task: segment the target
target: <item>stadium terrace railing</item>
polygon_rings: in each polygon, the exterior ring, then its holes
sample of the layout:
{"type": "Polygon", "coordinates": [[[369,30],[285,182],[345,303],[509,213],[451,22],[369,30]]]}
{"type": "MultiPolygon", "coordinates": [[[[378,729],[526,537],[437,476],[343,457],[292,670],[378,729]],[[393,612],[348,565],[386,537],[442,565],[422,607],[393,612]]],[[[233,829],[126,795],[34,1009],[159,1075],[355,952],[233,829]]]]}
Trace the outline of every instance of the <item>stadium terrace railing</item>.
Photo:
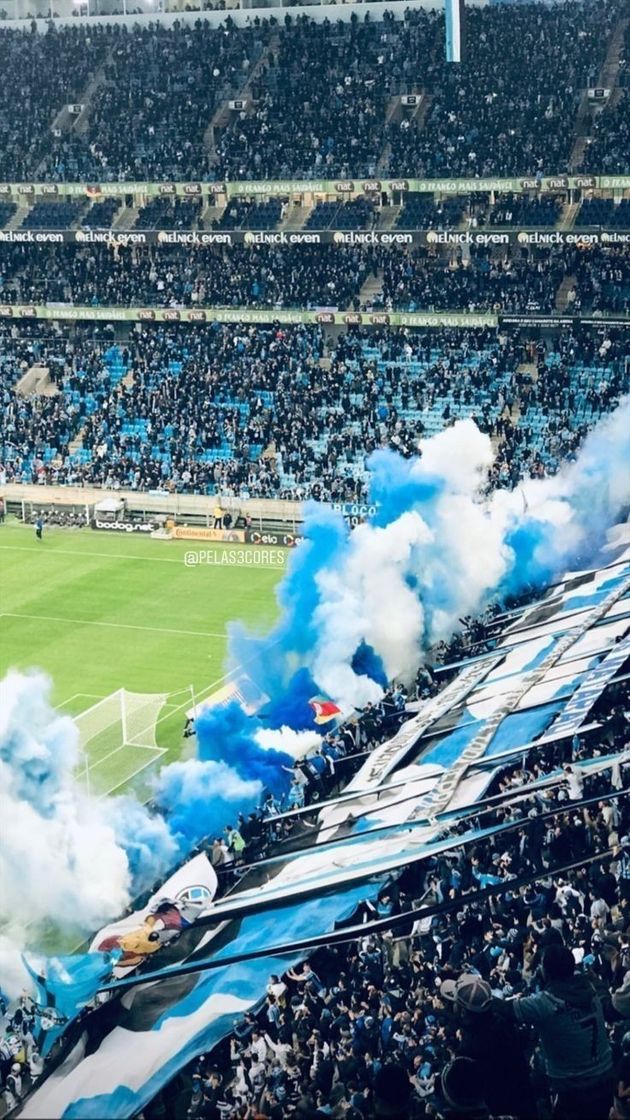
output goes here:
{"type": "Polygon", "coordinates": [[[0,306],[0,319],[122,322],[199,323],[310,324],[337,326],[381,326],[447,329],[493,328],[505,325],[529,325],[539,327],[570,326],[574,324],[618,326],[627,327],[630,323],[630,313],[583,315],[506,314],[491,312],[423,312],[326,310],[235,308],[185,308],[93,306],[16,304],[0,306]]]}
{"type": "Polygon", "coordinates": [[[266,196],[325,196],[342,200],[385,193],[391,195],[410,192],[454,195],[475,192],[501,193],[558,192],[565,190],[630,190],[630,175],[547,175],[542,177],[502,178],[465,178],[419,179],[405,178],[369,179],[365,178],[322,180],[300,178],[279,180],[214,182],[175,182],[123,181],[88,184],[84,182],[0,182],[0,199],[33,199],[37,197],[86,197],[96,200],[107,197],[140,196],[146,197],[173,196],[209,198],[220,196],[227,198],[266,196]]]}

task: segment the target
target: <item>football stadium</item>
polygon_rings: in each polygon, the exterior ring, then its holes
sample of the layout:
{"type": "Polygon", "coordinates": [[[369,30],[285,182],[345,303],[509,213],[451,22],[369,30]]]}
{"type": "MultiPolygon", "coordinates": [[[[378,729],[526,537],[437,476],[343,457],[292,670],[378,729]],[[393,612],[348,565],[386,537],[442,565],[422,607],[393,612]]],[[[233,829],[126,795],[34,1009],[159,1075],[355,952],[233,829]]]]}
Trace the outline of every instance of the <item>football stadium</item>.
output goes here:
{"type": "Polygon", "coordinates": [[[617,0],[0,0],[0,1120],[630,1120],[630,10],[617,0]]]}

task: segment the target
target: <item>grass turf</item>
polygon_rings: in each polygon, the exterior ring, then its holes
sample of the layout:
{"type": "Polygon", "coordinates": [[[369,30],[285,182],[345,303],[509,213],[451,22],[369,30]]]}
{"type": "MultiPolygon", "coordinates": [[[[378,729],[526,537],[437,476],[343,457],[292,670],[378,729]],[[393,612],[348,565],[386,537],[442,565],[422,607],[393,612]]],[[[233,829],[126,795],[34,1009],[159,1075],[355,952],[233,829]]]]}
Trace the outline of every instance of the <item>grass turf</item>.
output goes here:
{"type": "MultiPolygon", "coordinates": [[[[42,668],[53,680],[53,703],[64,712],[75,715],[121,687],[134,692],[160,692],[172,694],[157,724],[157,743],[164,750],[159,762],[170,762],[182,755],[184,712],[191,705],[190,684],[199,699],[221,686],[225,679],[226,631],[228,621],[240,618],[256,629],[265,629],[276,617],[274,589],[283,572],[279,565],[221,563],[235,547],[192,541],[161,541],[136,534],[46,527],[43,541],[36,540],[34,529],[12,521],[0,527],[0,678],[10,668],[42,668]],[[212,548],[218,563],[186,566],[184,554],[212,548]]],[[[102,761],[90,757],[96,793],[124,789],[128,778],[148,757],[141,747],[130,747],[102,761]]],[[[247,546],[250,557],[260,559],[260,550],[247,546]]]]}

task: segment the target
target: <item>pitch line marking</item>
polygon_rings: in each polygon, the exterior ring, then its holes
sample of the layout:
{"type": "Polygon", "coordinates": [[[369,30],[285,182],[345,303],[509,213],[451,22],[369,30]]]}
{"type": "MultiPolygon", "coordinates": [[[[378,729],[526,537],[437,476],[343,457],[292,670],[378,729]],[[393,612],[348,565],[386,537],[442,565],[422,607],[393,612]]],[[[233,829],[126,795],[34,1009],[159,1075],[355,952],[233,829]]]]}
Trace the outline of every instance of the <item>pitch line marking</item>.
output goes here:
{"type": "Polygon", "coordinates": [[[226,638],[225,632],[202,632],[180,629],[164,628],[109,622],[98,620],[91,620],[23,613],[5,612],[4,617],[10,618],[67,623],[75,625],[84,625],[118,629],[119,628],[160,633],[211,638],[226,638]]]}
{"type": "MultiPolygon", "coordinates": [[[[186,565],[183,554],[178,558],[172,557],[126,554],[106,553],[89,550],[66,550],[54,548],[37,548],[33,546],[0,545],[0,550],[25,552],[52,557],[58,555],[71,556],[76,559],[86,557],[171,563],[189,567],[193,570],[234,569],[249,569],[254,568],[269,571],[286,571],[286,564],[271,564],[263,563],[257,564],[235,563],[224,564],[220,563],[186,565]]],[[[225,542],[213,542],[226,550],[235,549],[236,545],[225,542]]],[[[261,546],[240,546],[240,548],[257,548],[261,546]]]]}

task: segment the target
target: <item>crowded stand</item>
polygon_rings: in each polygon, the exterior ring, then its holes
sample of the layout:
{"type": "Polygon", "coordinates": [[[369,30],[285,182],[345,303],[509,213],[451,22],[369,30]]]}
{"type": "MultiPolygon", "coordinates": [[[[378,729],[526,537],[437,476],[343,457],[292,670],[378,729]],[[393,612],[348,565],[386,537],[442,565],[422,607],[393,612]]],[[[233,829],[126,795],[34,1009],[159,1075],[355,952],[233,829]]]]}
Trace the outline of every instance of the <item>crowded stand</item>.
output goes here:
{"type": "Polygon", "coordinates": [[[537,312],[552,312],[555,308],[557,294],[567,266],[563,254],[543,253],[496,259],[480,254],[471,262],[432,260],[424,250],[413,253],[389,253],[381,258],[382,288],[373,306],[414,311],[421,308],[434,310],[460,308],[472,311],[499,309],[506,311],[537,312]]]}
{"type": "MultiPolygon", "coordinates": [[[[170,1088],[172,1107],[177,1093],[187,1098],[190,1117],[353,1117],[387,1116],[399,1120],[510,1117],[524,1120],[549,1115],[575,1120],[602,1118],[626,1092],[630,1037],[628,910],[630,902],[630,835],[628,766],[583,781],[574,766],[582,760],[621,751],[627,742],[627,691],[617,686],[599,703],[602,731],[529,751],[526,759],[504,767],[490,789],[509,798],[510,790],[563,767],[566,780],[549,792],[480,812],[479,821],[507,824],[499,838],[465,844],[415,866],[381,888],[377,903],[363,909],[364,937],[318,950],[301,966],[270,977],[265,999],[236,1025],[228,1044],[200,1057],[170,1088]],[[566,999],[571,1010],[550,1029],[545,1027],[544,1001],[566,999]],[[593,1045],[581,1055],[579,1026],[570,1023],[584,1013],[593,1025],[593,1045]],[[392,929],[371,931],[371,921],[390,918],[392,929]],[[409,911],[428,915],[395,921],[409,911]],[[510,889],[517,876],[529,881],[510,889]]],[[[270,812],[264,819],[250,817],[215,840],[210,851],[221,873],[266,856],[304,817],[275,824],[270,812]]],[[[316,768],[305,765],[306,800],[327,796],[316,768]]],[[[336,760],[347,758],[342,738],[328,735],[323,750],[336,760]]],[[[382,721],[383,704],[370,713],[382,721]]]]}
{"type": "Polygon", "coordinates": [[[604,174],[622,174],[628,171],[628,152],[630,148],[630,26],[626,25],[618,78],[618,89],[612,91],[612,99],[597,115],[593,125],[592,135],[588,138],[582,163],[583,169],[592,171],[595,167],[604,174]]]}
{"type": "MultiPolygon", "coordinates": [[[[355,17],[347,22],[314,24],[305,16],[287,16],[282,26],[270,20],[239,29],[228,19],[222,29],[208,29],[201,20],[175,26],[62,28],[39,35],[4,30],[0,42],[3,107],[1,179],[18,180],[38,176],[58,181],[258,179],[294,176],[372,176],[378,174],[440,176],[535,175],[566,171],[572,153],[576,115],[583,89],[596,82],[612,33],[623,12],[619,0],[594,0],[570,5],[470,8],[467,30],[476,47],[455,72],[443,59],[444,16],[421,10],[409,11],[401,22],[386,14],[381,22],[355,17]],[[392,112],[391,101],[415,92],[424,98],[420,113],[392,112]],[[83,108],[79,123],[52,130],[54,118],[74,102],[83,108]],[[241,93],[246,107],[215,118],[216,111],[241,93]],[[39,78],[22,99],[17,94],[29,72],[39,78]],[[506,76],[497,75],[498,58],[510,62],[506,76]]],[[[626,87],[619,102],[596,118],[593,142],[587,145],[584,166],[600,173],[623,170],[627,143],[626,87]]]]}
{"type": "Polygon", "coordinates": [[[246,307],[326,307],[345,308],[355,300],[367,276],[371,260],[370,251],[332,246],[299,246],[294,249],[266,247],[233,247],[225,252],[206,249],[194,256],[187,248],[169,247],[169,251],[118,247],[113,251],[106,246],[94,245],[80,249],[73,246],[47,247],[45,258],[25,245],[9,246],[0,263],[0,295],[5,301],[66,302],[91,305],[122,305],[246,307]]]}
{"type": "Polygon", "coordinates": [[[379,446],[389,446],[408,456],[415,453],[418,440],[467,415],[498,440],[498,455],[492,478],[496,484],[515,486],[522,476],[554,474],[563,458],[575,453],[590,426],[612,409],[630,386],[630,373],[622,330],[575,328],[544,341],[517,339],[492,330],[430,332],[354,328],[330,341],[317,326],[138,326],[125,342],[100,341],[86,328],[79,336],[61,326],[34,346],[9,328],[4,336],[2,376],[5,411],[5,467],[8,479],[151,489],[163,485],[179,491],[216,492],[241,496],[361,500],[364,496],[366,457],[379,446]],[[18,379],[35,362],[49,367],[60,392],[54,396],[17,398],[11,391],[18,379]]]}
{"type": "Polygon", "coordinates": [[[575,312],[586,310],[596,312],[607,310],[619,313],[627,313],[630,309],[630,260],[627,250],[621,247],[605,253],[595,248],[582,250],[575,254],[574,273],[574,285],[568,293],[568,308],[575,312]]]}
{"type": "MultiPolygon", "coordinates": [[[[288,575],[266,571],[282,612],[276,629],[261,637],[218,616],[210,634],[160,610],[119,624],[131,633],[160,632],[159,666],[170,689],[172,635],[185,639],[186,672],[193,642],[228,637],[227,673],[206,688],[134,694],[159,712],[135,739],[119,683],[114,752],[153,752],[155,759],[103,794],[132,807],[133,844],[145,845],[144,818],[182,832],[162,863],[95,927],[70,1011],[55,1003],[69,957],[21,959],[40,997],[0,998],[0,1120],[45,1115],[46,1090],[63,1116],[111,1115],[159,1120],[630,1120],[630,767],[628,506],[614,505],[626,456],[613,419],[601,441],[615,446],[571,471],[593,429],[629,400],[630,188],[585,177],[627,174],[630,29],[623,0],[525,3],[466,5],[467,52],[459,65],[445,61],[445,13],[418,8],[333,22],[286,11],[244,23],[110,21],[26,32],[0,29],[0,183],[20,201],[0,200],[0,535],[21,534],[45,565],[92,540],[118,580],[126,555],[193,579],[187,557],[221,555],[200,593],[215,595],[224,556],[278,545],[288,575]],[[213,785],[189,800],[196,831],[187,831],[162,771],[208,766],[213,785]],[[410,602],[420,611],[410,670],[390,672],[385,641],[400,645],[410,602]],[[477,577],[451,546],[460,514],[464,548],[498,572],[474,589],[454,590],[477,577]],[[583,529],[582,476],[588,473],[598,551],[563,539],[583,529]],[[212,876],[212,891],[201,876],[168,893],[165,884],[198,856],[212,876]],[[366,692],[326,689],[337,662],[366,692]],[[610,102],[594,109],[586,92],[610,75],[610,102]],[[162,905],[180,925],[149,924],[162,905]],[[405,587],[390,601],[390,566],[405,587]],[[384,612],[382,649],[369,627],[384,612]],[[233,790],[258,789],[246,803],[233,790]]],[[[43,585],[42,617],[13,605],[4,619],[78,626],[115,627],[93,599],[90,618],[68,617],[43,585]]],[[[95,764],[80,733],[62,794],[71,807],[80,738],[83,813],[105,733],[94,717],[95,764]]],[[[24,773],[37,786],[39,759],[29,739],[24,773]]]]}
{"type": "Polygon", "coordinates": [[[261,53],[270,32],[269,26],[237,30],[227,21],[224,30],[209,31],[202,22],[165,28],[159,23],[146,28],[109,28],[99,36],[108,52],[102,67],[101,80],[89,104],[85,131],[62,134],[47,154],[42,170],[46,178],[57,180],[109,181],[118,179],[147,180],[163,179],[190,180],[208,178],[208,154],[204,145],[205,133],[217,108],[240,89],[261,53]]]}
{"type": "MultiPolygon", "coordinates": [[[[458,250],[452,258],[417,249],[326,245],[206,247],[192,254],[187,246],[151,247],[87,245],[32,246],[18,243],[4,246],[0,260],[0,297],[4,303],[67,304],[94,306],[215,307],[374,309],[412,311],[496,311],[525,314],[555,312],[564,284],[568,310],[624,313],[628,308],[628,253],[622,245],[490,250],[475,246],[466,261],[458,250]]],[[[156,212],[148,206],[137,227],[152,224],[156,212]]]]}
{"type": "Polygon", "coordinates": [[[201,199],[191,199],[169,198],[165,196],[161,196],[152,200],[140,209],[134,225],[134,229],[167,229],[171,230],[190,229],[198,226],[202,208],[201,199]]]}

